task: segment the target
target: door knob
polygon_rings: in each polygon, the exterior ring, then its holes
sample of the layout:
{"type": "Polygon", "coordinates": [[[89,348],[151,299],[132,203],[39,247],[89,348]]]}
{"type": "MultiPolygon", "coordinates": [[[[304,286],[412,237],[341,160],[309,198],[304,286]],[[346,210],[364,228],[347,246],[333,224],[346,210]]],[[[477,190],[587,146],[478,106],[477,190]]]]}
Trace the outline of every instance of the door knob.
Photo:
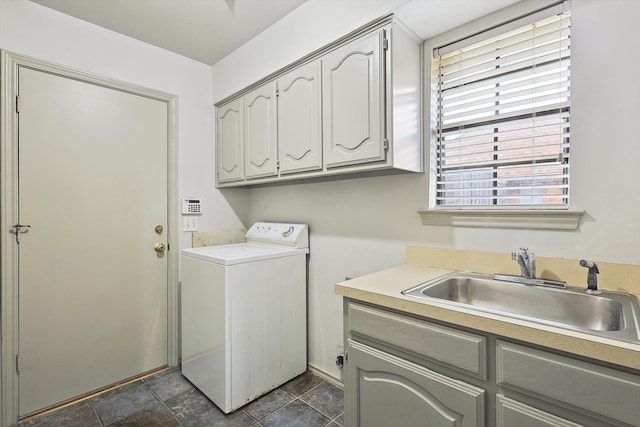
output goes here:
{"type": "Polygon", "coordinates": [[[166,249],[166,245],[163,243],[156,243],[154,246],[154,250],[159,253],[161,253],[165,251],[166,249]]]}

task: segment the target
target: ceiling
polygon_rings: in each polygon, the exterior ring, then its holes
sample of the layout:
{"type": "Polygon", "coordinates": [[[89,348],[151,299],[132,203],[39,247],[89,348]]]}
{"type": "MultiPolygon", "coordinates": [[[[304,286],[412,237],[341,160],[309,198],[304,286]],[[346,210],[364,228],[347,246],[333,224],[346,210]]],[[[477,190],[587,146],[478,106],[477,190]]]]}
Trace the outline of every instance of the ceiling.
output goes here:
{"type": "MultiPolygon", "coordinates": [[[[30,0],[45,6],[94,24],[185,56],[206,64],[212,65],[257,35],[308,0],[30,0]]],[[[407,0],[393,12],[424,39],[428,38],[516,2],[520,0],[407,0]]],[[[390,4],[399,4],[398,0],[389,0],[390,4]]],[[[329,0],[312,0],[317,1],[327,1],[327,7],[331,7],[329,0]]]]}
{"type": "Polygon", "coordinates": [[[83,20],[196,60],[211,65],[242,45],[306,1],[307,0],[30,0],[83,20]]]}

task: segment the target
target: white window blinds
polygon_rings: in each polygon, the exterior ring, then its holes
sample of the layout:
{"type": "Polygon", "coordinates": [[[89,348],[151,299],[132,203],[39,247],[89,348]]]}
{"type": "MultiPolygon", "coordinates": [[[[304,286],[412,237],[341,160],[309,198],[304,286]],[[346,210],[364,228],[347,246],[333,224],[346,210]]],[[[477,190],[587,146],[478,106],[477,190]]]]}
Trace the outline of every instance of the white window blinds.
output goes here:
{"type": "Polygon", "coordinates": [[[432,185],[431,204],[433,208],[484,208],[529,209],[569,208],[570,76],[570,13],[565,11],[555,15],[466,46],[436,50],[433,65],[437,94],[436,137],[432,144],[432,171],[436,178],[432,185]]]}

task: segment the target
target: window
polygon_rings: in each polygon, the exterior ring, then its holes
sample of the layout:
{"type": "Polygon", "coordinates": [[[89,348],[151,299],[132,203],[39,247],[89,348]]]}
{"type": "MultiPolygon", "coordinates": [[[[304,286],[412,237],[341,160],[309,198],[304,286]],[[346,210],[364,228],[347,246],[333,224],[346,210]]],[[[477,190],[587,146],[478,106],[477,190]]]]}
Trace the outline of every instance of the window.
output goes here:
{"type": "Polygon", "coordinates": [[[431,146],[432,175],[430,193],[430,209],[552,209],[569,207],[570,127],[570,13],[560,7],[560,12],[540,19],[538,14],[533,22],[494,29],[489,36],[478,35],[434,50],[433,71],[435,119],[435,134],[431,146]]]}

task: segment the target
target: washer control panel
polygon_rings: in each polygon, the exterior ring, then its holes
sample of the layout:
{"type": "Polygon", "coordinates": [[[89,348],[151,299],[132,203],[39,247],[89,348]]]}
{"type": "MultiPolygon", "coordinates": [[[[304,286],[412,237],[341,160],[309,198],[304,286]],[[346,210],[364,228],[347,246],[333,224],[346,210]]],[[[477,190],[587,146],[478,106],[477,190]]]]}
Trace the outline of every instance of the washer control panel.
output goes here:
{"type": "Polygon", "coordinates": [[[264,222],[255,222],[246,233],[246,238],[247,242],[256,242],[270,244],[275,244],[299,248],[308,248],[308,226],[304,224],[276,223],[264,222]]]}

